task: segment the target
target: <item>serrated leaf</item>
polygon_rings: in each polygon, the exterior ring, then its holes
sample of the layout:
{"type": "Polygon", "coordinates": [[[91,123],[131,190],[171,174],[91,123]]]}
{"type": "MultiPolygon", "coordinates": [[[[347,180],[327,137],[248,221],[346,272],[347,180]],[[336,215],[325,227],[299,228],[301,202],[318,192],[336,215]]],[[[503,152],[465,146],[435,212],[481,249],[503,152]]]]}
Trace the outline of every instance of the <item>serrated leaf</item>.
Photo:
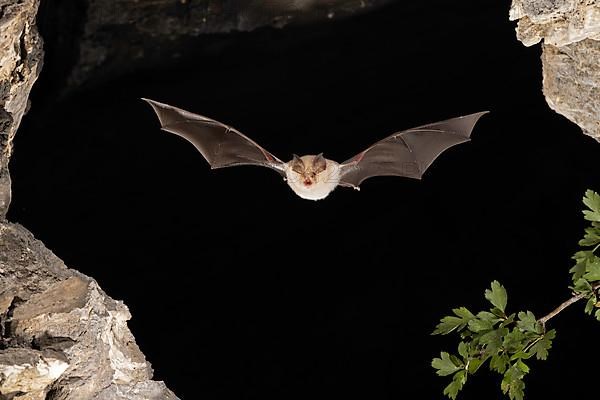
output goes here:
{"type": "Polygon", "coordinates": [[[532,312],[528,311],[526,312],[519,312],[518,315],[519,320],[517,321],[517,325],[521,330],[529,332],[537,333],[538,329],[538,324],[536,318],[532,312]]]}
{"type": "Polygon", "coordinates": [[[600,230],[597,228],[593,227],[589,227],[585,229],[585,233],[584,238],[580,240],[578,244],[581,246],[593,246],[599,243],[600,243],[600,230]]]}
{"type": "Polygon", "coordinates": [[[497,372],[501,374],[504,374],[509,364],[509,358],[507,355],[501,354],[496,354],[492,356],[490,363],[490,369],[497,372]]]}
{"type": "Polygon", "coordinates": [[[533,353],[523,352],[525,351],[519,351],[511,356],[509,360],[514,361],[520,359],[528,359],[532,357],[533,355],[533,353]]]}
{"type": "Polygon", "coordinates": [[[482,312],[477,313],[476,317],[481,320],[488,321],[494,324],[501,321],[501,318],[490,312],[484,311],[480,311],[482,312]]]}
{"type": "Polygon", "coordinates": [[[456,399],[458,393],[463,387],[466,382],[467,376],[466,371],[463,370],[458,372],[454,375],[451,383],[444,389],[443,394],[454,400],[456,399]]]}
{"type": "Polygon", "coordinates": [[[556,332],[554,329],[545,333],[541,339],[531,347],[529,351],[531,354],[535,354],[538,360],[546,360],[548,356],[548,352],[552,345],[552,340],[556,337],[556,332]]]}
{"type": "Polygon", "coordinates": [[[600,221],[600,195],[592,190],[587,190],[583,199],[583,203],[588,207],[590,211],[586,210],[583,211],[585,219],[591,221],[600,221]]]}
{"type": "Polygon", "coordinates": [[[591,285],[586,279],[582,278],[576,281],[574,286],[573,289],[576,293],[584,293],[588,292],[592,293],[593,289],[591,285]]]}
{"type": "Polygon", "coordinates": [[[462,329],[465,325],[466,327],[466,322],[461,318],[453,316],[447,316],[442,318],[440,322],[436,327],[432,334],[436,335],[441,334],[445,335],[450,333],[458,328],[462,329]]]}
{"type": "Polygon", "coordinates": [[[436,327],[432,334],[435,335],[441,334],[444,335],[448,334],[455,330],[461,331],[468,324],[469,320],[476,317],[466,308],[464,307],[460,307],[452,310],[455,316],[447,316],[442,318],[439,323],[436,327]]]}
{"type": "Polygon", "coordinates": [[[486,333],[482,335],[479,339],[479,343],[485,346],[485,352],[488,354],[496,354],[503,344],[504,336],[508,334],[509,330],[506,328],[499,328],[492,331],[486,333]]]}
{"type": "Polygon", "coordinates": [[[483,364],[487,358],[483,359],[474,359],[470,360],[469,364],[467,369],[469,374],[473,374],[477,372],[477,371],[483,364]]]}
{"type": "Polygon", "coordinates": [[[516,364],[517,368],[523,372],[525,374],[529,373],[530,369],[522,360],[522,358],[520,358],[517,362],[516,364]]]}
{"type": "Polygon", "coordinates": [[[589,260],[594,258],[592,251],[579,251],[572,257],[577,263],[568,271],[573,274],[572,279],[574,283],[578,281],[581,277],[582,278],[586,271],[586,267],[589,260]]]}
{"type": "Polygon", "coordinates": [[[591,296],[588,300],[585,307],[585,313],[591,315],[596,305],[597,300],[595,296],[591,296]]]}
{"type": "Polygon", "coordinates": [[[510,400],[522,400],[524,396],[524,391],[525,385],[522,379],[527,372],[523,372],[523,368],[528,370],[527,366],[524,368],[520,365],[521,361],[517,361],[516,363],[506,370],[501,384],[501,388],[504,393],[508,393],[510,400]]]}
{"type": "Polygon", "coordinates": [[[463,320],[467,320],[467,321],[473,318],[475,318],[475,315],[469,311],[466,307],[460,307],[452,310],[454,314],[463,319],[463,320]]]}
{"type": "Polygon", "coordinates": [[[600,220],[600,213],[595,212],[586,210],[583,211],[583,212],[585,220],[599,222],[600,220]]]}
{"type": "Polygon", "coordinates": [[[506,319],[501,322],[500,327],[506,327],[513,324],[514,320],[515,320],[516,314],[513,313],[506,317],[506,319]]]}
{"type": "Polygon", "coordinates": [[[517,329],[514,329],[504,337],[503,346],[507,351],[513,353],[518,351],[525,347],[526,343],[525,342],[527,338],[524,333],[517,329]]]}
{"type": "Polygon", "coordinates": [[[464,342],[460,342],[458,346],[458,351],[459,355],[463,357],[463,359],[467,359],[469,356],[469,352],[468,345],[464,342]]]}
{"type": "Polygon", "coordinates": [[[588,262],[586,269],[586,273],[584,274],[583,278],[591,282],[597,281],[600,280],[600,260],[596,259],[592,262],[588,262]]]}
{"type": "Polygon", "coordinates": [[[471,331],[476,332],[480,332],[489,330],[493,329],[493,323],[487,320],[482,320],[477,318],[470,320],[468,326],[471,331]]]}
{"type": "Polygon", "coordinates": [[[487,289],[485,292],[485,297],[492,305],[500,310],[504,313],[507,303],[507,294],[505,288],[497,281],[493,281],[491,285],[491,290],[487,289]]]}
{"type": "Polygon", "coordinates": [[[450,375],[461,369],[463,367],[459,364],[457,365],[452,359],[449,353],[445,352],[441,352],[441,358],[433,358],[431,365],[436,371],[437,375],[441,376],[445,376],[450,375]]]}

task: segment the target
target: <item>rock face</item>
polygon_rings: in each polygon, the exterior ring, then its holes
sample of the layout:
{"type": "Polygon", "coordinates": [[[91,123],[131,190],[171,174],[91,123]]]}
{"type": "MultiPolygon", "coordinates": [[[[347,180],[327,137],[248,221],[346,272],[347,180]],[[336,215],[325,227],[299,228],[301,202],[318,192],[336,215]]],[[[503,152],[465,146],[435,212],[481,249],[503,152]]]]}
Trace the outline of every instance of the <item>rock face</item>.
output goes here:
{"type": "Polygon", "coordinates": [[[192,54],[203,42],[192,40],[201,35],[248,31],[265,26],[282,27],[291,23],[337,18],[357,13],[385,3],[392,0],[155,0],[151,1],[113,0],[86,0],[75,2],[48,0],[43,6],[40,19],[44,36],[53,46],[50,57],[59,59],[64,64],[65,60],[73,58],[73,64],[66,66],[66,70],[56,71],[56,75],[61,77],[58,91],[67,92],[88,83],[94,84],[132,70],[170,63],[183,56],[192,54]]]}
{"type": "Polygon", "coordinates": [[[21,1],[7,0],[0,0],[0,218],[4,218],[11,198],[8,163],[12,150],[11,144],[22,117],[26,110],[30,91],[39,74],[42,62],[42,42],[35,26],[35,20],[38,7],[38,0],[25,0],[21,1]]]}
{"type": "Polygon", "coordinates": [[[548,103],[552,109],[579,125],[586,134],[600,141],[600,0],[513,0],[510,12],[510,20],[519,20],[517,28],[517,37],[528,47],[543,40],[543,89],[548,103]]]}
{"type": "Polygon", "coordinates": [[[131,316],[123,303],[112,299],[104,293],[93,279],[68,268],[25,229],[18,225],[5,222],[0,225],[0,395],[10,398],[17,395],[19,399],[35,400],[90,399],[166,400],[178,398],[161,382],[152,381],[152,369],[135,343],[126,323],[131,316]]]}

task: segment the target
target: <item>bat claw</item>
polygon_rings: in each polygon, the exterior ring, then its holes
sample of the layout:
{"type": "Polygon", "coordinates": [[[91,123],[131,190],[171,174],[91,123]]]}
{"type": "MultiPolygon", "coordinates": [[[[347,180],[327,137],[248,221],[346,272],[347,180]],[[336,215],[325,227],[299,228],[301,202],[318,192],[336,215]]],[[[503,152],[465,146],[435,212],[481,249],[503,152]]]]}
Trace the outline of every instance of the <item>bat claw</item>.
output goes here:
{"type": "Polygon", "coordinates": [[[360,191],[360,187],[358,186],[353,186],[353,189],[357,191],[360,191]]]}

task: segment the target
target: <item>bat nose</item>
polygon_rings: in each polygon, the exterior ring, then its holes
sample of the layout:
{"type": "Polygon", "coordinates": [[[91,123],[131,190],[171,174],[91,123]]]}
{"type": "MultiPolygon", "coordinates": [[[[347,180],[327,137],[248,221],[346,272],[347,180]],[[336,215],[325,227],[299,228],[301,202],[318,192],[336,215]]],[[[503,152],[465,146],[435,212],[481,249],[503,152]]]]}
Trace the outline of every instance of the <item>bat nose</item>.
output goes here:
{"type": "Polygon", "coordinates": [[[312,185],[312,181],[308,179],[305,179],[304,181],[304,185],[306,186],[310,186],[312,185]]]}

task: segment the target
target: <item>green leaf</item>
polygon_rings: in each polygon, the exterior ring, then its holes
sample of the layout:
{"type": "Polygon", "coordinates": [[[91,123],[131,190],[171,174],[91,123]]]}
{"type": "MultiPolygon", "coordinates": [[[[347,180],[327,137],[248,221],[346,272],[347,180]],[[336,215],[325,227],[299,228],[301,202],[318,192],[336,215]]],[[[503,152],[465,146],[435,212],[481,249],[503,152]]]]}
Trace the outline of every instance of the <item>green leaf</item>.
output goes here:
{"type": "Polygon", "coordinates": [[[519,360],[519,361],[506,370],[501,384],[501,388],[504,393],[508,393],[510,400],[522,400],[524,396],[524,391],[525,385],[522,379],[527,372],[523,370],[529,370],[527,366],[519,360]]]}
{"type": "Polygon", "coordinates": [[[517,352],[525,347],[527,338],[526,338],[525,334],[518,329],[514,329],[504,337],[503,346],[508,352],[513,353],[517,352]]]}
{"type": "Polygon", "coordinates": [[[485,292],[485,298],[494,306],[503,312],[504,312],[507,304],[507,294],[505,288],[497,281],[493,281],[491,285],[491,290],[487,289],[485,292]]]}
{"type": "Polygon", "coordinates": [[[470,320],[468,326],[471,331],[476,332],[480,332],[489,330],[493,329],[493,323],[487,320],[482,320],[477,318],[470,320]]]}
{"type": "Polygon", "coordinates": [[[533,353],[523,352],[525,351],[519,351],[511,356],[510,359],[512,361],[520,359],[528,359],[532,357],[533,355],[533,353]]]}
{"type": "Polygon", "coordinates": [[[584,204],[590,209],[590,211],[586,210],[583,211],[585,219],[591,221],[600,221],[600,195],[592,190],[587,190],[583,199],[584,204]]]}
{"type": "Polygon", "coordinates": [[[591,296],[588,300],[585,307],[585,313],[589,314],[591,315],[593,311],[596,306],[597,301],[596,296],[591,296]]]}
{"type": "Polygon", "coordinates": [[[600,309],[598,310],[596,310],[595,315],[596,318],[599,322],[600,320],[600,309]]]}
{"type": "Polygon", "coordinates": [[[457,396],[458,392],[462,389],[467,379],[467,374],[465,370],[463,370],[458,372],[454,375],[451,383],[444,389],[443,394],[454,400],[457,396]]]}
{"type": "Polygon", "coordinates": [[[485,361],[485,359],[476,359],[478,358],[470,360],[470,361],[467,369],[469,374],[473,374],[477,372],[477,371],[480,367],[485,361]]]}
{"type": "Polygon", "coordinates": [[[446,352],[441,352],[441,358],[434,358],[431,364],[433,368],[437,370],[436,373],[440,376],[445,376],[450,375],[461,369],[462,369],[463,365],[457,365],[451,358],[450,354],[446,352]]]}
{"type": "Polygon", "coordinates": [[[572,278],[574,283],[578,281],[583,276],[586,271],[586,267],[589,260],[595,257],[592,251],[578,251],[572,258],[576,261],[576,265],[571,268],[569,272],[573,274],[572,278]]]}
{"type": "Polygon", "coordinates": [[[600,243],[600,230],[597,228],[593,227],[589,227],[585,229],[585,233],[584,238],[580,240],[578,244],[581,246],[594,246],[599,243],[600,243]]]}
{"type": "Polygon", "coordinates": [[[596,259],[592,262],[588,262],[586,269],[587,272],[584,274],[583,278],[591,282],[592,282],[600,280],[600,260],[596,259]]]}
{"type": "Polygon", "coordinates": [[[460,307],[452,310],[456,316],[447,316],[442,318],[440,322],[436,327],[432,334],[435,335],[441,334],[444,335],[448,334],[455,330],[461,331],[468,324],[471,319],[476,318],[468,309],[464,307],[460,307]]]}
{"type": "Polygon", "coordinates": [[[575,282],[575,286],[573,288],[576,293],[584,293],[589,292],[590,294],[593,290],[593,289],[591,285],[586,279],[582,278],[580,279],[579,279],[575,282]]]}
{"type": "Polygon", "coordinates": [[[454,314],[461,318],[465,320],[469,320],[475,318],[475,315],[469,311],[466,307],[460,307],[452,310],[454,314]]]}
{"type": "Polygon", "coordinates": [[[490,312],[484,311],[480,311],[476,316],[478,319],[491,322],[492,324],[496,324],[496,323],[501,321],[502,319],[490,312]]]}
{"type": "Polygon", "coordinates": [[[516,365],[519,370],[520,370],[525,374],[529,373],[530,369],[522,360],[521,358],[520,358],[515,365],[516,365]]]}
{"type": "Polygon", "coordinates": [[[521,330],[529,332],[538,333],[539,328],[540,328],[538,323],[533,313],[529,311],[525,312],[519,312],[518,315],[519,321],[518,319],[517,325],[521,330]]]}
{"type": "Polygon", "coordinates": [[[458,346],[458,353],[464,358],[462,359],[467,359],[469,356],[469,350],[468,345],[464,342],[460,342],[458,346]]]}
{"type": "Polygon", "coordinates": [[[530,348],[530,353],[535,354],[538,360],[546,360],[548,356],[548,352],[552,345],[552,340],[556,337],[556,332],[554,329],[545,333],[541,339],[530,348]]]}
{"type": "Polygon", "coordinates": [[[485,346],[485,352],[488,354],[493,354],[498,352],[502,345],[504,338],[509,332],[508,328],[498,328],[498,329],[488,332],[482,335],[479,339],[479,343],[485,346]]]}
{"type": "Polygon", "coordinates": [[[507,355],[501,354],[496,354],[492,356],[490,363],[490,369],[497,372],[501,374],[504,374],[509,364],[509,358],[507,355]]]}

